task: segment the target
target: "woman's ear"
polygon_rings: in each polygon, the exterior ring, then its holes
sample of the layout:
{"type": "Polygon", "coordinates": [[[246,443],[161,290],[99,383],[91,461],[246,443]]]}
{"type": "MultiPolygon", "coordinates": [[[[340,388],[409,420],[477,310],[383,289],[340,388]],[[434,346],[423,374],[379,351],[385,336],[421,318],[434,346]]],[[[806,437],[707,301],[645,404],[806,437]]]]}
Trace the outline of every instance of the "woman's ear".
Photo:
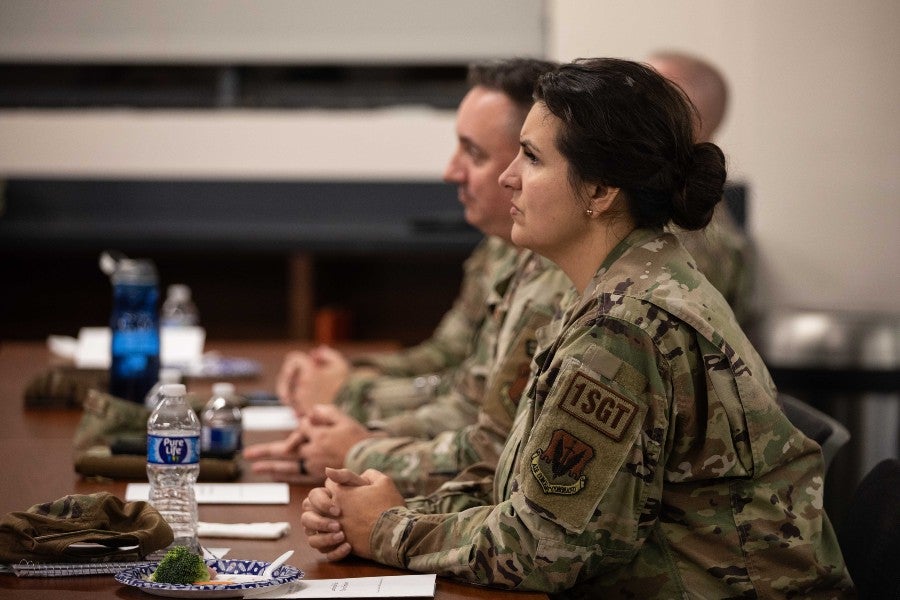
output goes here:
{"type": "Polygon", "coordinates": [[[598,216],[610,210],[619,195],[620,189],[621,188],[596,184],[589,189],[590,197],[589,201],[591,214],[598,216]]]}

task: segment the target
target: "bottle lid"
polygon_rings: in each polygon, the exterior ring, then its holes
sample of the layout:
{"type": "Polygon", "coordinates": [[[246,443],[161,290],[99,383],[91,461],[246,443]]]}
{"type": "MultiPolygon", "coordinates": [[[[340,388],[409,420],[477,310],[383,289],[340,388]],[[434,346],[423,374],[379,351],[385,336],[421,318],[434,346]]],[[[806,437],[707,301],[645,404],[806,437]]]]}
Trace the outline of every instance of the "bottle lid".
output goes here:
{"type": "Polygon", "coordinates": [[[182,374],[180,369],[172,367],[165,367],[160,369],[159,374],[159,380],[160,384],[180,383],[182,378],[182,374]]]}
{"type": "Polygon", "coordinates": [[[190,287],[184,284],[170,284],[167,289],[167,298],[177,302],[185,302],[191,300],[191,291],[190,287]]]}
{"type": "Polygon", "coordinates": [[[182,396],[186,395],[186,387],[184,384],[176,383],[170,383],[161,386],[160,390],[160,394],[164,396],[182,396]]]}
{"type": "Polygon", "coordinates": [[[111,274],[112,284],[155,285],[158,281],[156,269],[154,264],[151,260],[122,258],[116,264],[115,271],[111,274]]]}
{"type": "Polygon", "coordinates": [[[224,396],[226,397],[234,394],[235,388],[233,384],[228,382],[216,382],[212,387],[212,391],[214,396],[224,396]]]}

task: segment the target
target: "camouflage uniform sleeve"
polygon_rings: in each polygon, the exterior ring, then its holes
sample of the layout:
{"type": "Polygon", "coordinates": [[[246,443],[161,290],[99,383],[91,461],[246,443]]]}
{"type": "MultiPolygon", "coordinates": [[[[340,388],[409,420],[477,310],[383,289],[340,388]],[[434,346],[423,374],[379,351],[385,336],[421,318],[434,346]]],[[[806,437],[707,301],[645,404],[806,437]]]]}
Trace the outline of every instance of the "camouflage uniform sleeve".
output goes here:
{"type": "Polygon", "coordinates": [[[530,393],[539,415],[533,420],[520,418],[506,448],[517,448],[514,474],[506,490],[501,490],[498,504],[470,507],[460,512],[435,513],[446,490],[442,488],[430,505],[420,500],[384,513],[376,524],[370,540],[376,559],[391,565],[460,578],[473,583],[517,589],[556,592],[570,588],[579,581],[630,562],[646,538],[661,503],[662,483],[661,428],[667,418],[666,401],[656,391],[666,386],[666,371],[645,332],[627,323],[618,325],[631,345],[628,361],[597,345],[592,326],[581,328],[564,340],[552,366],[537,378],[530,393]],[[643,357],[651,371],[634,367],[633,357],[643,357]],[[660,373],[654,382],[641,373],[660,373]]]}
{"type": "MultiPolygon", "coordinates": [[[[443,432],[430,441],[409,437],[370,438],[360,441],[349,450],[344,461],[344,467],[360,474],[370,468],[380,471],[392,479],[400,492],[405,497],[421,495],[438,487],[449,478],[441,473],[438,466],[431,460],[434,456],[429,450],[435,446],[443,447],[445,438],[453,436],[455,432],[443,432]]],[[[442,462],[455,462],[455,458],[445,454],[438,457],[442,462]]]]}
{"type": "Polygon", "coordinates": [[[461,429],[476,421],[479,409],[479,399],[471,397],[457,389],[450,389],[433,400],[414,410],[401,413],[385,419],[373,419],[368,422],[369,426],[383,431],[393,438],[402,436],[426,439],[430,439],[442,432],[461,429]]]}
{"type": "Polygon", "coordinates": [[[402,494],[407,497],[430,494],[471,465],[482,462],[495,465],[506,438],[506,432],[496,435],[490,430],[474,424],[461,429],[442,432],[429,440],[406,437],[370,438],[360,441],[346,454],[345,467],[356,472],[362,472],[370,468],[381,471],[392,479],[402,494]]]}
{"type": "Polygon", "coordinates": [[[413,377],[404,377],[361,375],[352,375],[339,392],[334,403],[355,419],[364,423],[374,420],[387,418],[416,409],[433,400],[441,388],[442,376],[437,374],[430,374],[413,377]]]}
{"type": "Polygon", "coordinates": [[[509,262],[515,251],[511,246],[496,238],[488,238],[478,245],[464,264],[464,274],[459,295],[430,338],[415,346],[395,353],[381,353],[357,356],[353,361],[354,365],[375,367],[386,375],[411,376],[441,371],[460,364],[467,355],[472,339],[486,315],[486,299],[493,284],[494,273],[500,265],[509,262]]]}

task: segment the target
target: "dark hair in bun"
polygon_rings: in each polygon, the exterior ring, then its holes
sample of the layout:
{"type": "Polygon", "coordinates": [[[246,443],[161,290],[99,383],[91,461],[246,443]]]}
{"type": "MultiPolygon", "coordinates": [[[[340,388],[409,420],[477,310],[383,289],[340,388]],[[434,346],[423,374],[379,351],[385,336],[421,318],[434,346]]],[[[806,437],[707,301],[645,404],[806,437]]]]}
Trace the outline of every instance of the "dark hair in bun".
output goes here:
{"type": "Polygon", "coordinates": [[[626,195],[628,208],[638,227],[661,227],[671,222],[685,229],[701,229],[709,223],[716,205],[721,199],[726,175],[725,158],[720,148],[712,143],[693,144],[692,121],[693,107],[682,91],[651,68],[632,61],[608,58],[578,59],[546,73],[538,80],[534,99],[545,104],[548,110],[563,122],[556,146],[570,163],[570,179],[620,188],[626,195]]]}

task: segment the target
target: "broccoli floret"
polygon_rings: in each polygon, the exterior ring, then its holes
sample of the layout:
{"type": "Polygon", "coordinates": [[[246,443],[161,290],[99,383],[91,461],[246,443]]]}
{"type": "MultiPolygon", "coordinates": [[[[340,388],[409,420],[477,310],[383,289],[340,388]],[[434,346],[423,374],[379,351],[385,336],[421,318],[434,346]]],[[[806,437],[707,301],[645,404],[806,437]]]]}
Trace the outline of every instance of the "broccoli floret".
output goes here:
{"type": "Polygon", "coordinates": [[[202,557],[193,553],[188,547],[179,545],[174,547],[166,553],[150,578],[153,582],[176,584],[192,584],[197,581],[206,580],[210,577],[202,557]]]}

